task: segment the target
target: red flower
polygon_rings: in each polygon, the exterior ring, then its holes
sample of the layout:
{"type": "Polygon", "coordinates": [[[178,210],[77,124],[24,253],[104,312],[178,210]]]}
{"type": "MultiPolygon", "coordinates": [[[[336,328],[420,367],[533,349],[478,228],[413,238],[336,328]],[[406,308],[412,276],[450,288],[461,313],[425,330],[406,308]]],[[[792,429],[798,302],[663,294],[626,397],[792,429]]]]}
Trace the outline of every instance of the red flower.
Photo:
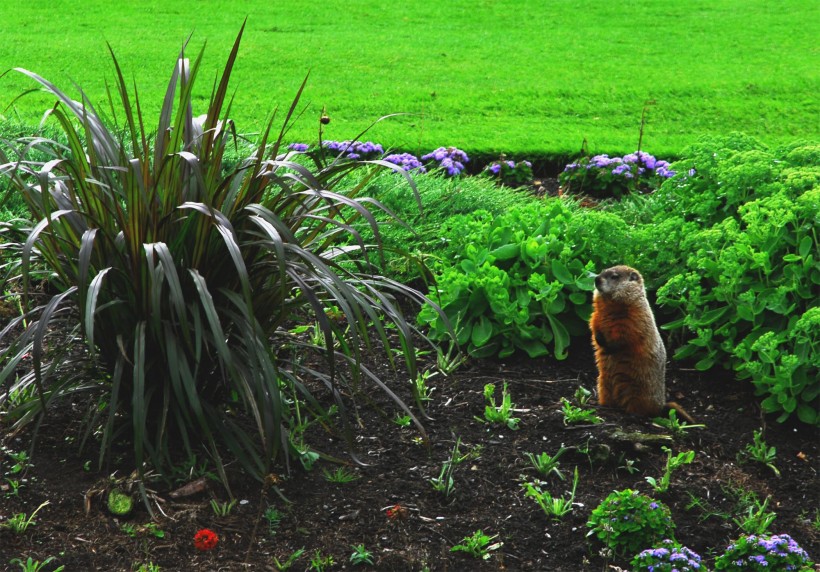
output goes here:
{"type": "Polygon", "coordinates": [[[392,520],[400,519],[404,520],[407,516],[407,509],[403,506],[399,504],[395,504],[395,505],[386,509],[386,513],[388,518],[392,520]]]}
{"type": "Polygon", "coordinates": [[[201,551],[207,551],[212,549],[217,545],[219,538],[214,532],[208,529],[201,529],[194,535],[194,544],[196,548],[201,551]]]}

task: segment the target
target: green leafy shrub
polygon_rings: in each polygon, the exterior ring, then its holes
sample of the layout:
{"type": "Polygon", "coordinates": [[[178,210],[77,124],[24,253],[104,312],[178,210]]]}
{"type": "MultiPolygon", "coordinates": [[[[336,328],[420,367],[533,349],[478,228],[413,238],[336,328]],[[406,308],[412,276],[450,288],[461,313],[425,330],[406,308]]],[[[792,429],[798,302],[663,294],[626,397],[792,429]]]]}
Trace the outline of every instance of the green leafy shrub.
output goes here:
{"type": "MultiPolygon", "coordinates": [[[[735,151],[723,146],[711,154],[698,151],[693,155],[706,161],[706,169],[695,163],[696,174],[671,181],[658,192],[675,208],[663,227],[669,235],[680,238],[679,261],[658,291],[658,302],[674,315],[666,329],[686,331],[691,337],[675,354],[677,359],[694,358],[697,369],[706,370],[719,363],[735,370],[739,377],[750,379],[763,399],[764,411],[778,414],[780,422],[795,414],[805,423],[820,424],[820,363],[817,297],[820,274],[817,221],[820,214],[820,168],[801,165],[817,152],[814,146],[796,146],[772,153],[756,147],[747,139],[739,139],[735,151]]],[[[661,211],[655,219],[664,219],[661,211]]]]}
{"type": "MultiPolygon", "coordinates": [[[[9,404],[6,397],[36,388],[36,397],[5,411],[20,427],[62,399],[88,392],[98,395],[88,420],[89,433],[101,426],[101,463],[115,439],[131,438],[137,470],[144,471],[147,463],[167,475],[176,450],[190,458],[201,443],[207,447],[225,481],[221,452],[227,450],[252,474],[262,479],[278,456],[292,447],[288,429],[303,425],[307,416],[328,417],[314,394],[321,387],[344,413],[343,389],[348,394],[368,380],[384,390],[415,421],[409,409],[391,390],[359,364],[363,349],[382,344],[393,364],[386,326],[392,323],[412,378],[416,376],[412,331],[394,298],[405,295],[420,301],[421,294],[374,274],[369,259],[379,250],[359,240],[350,225],[360,218],[368,221],[376,238],[379,232],[371,211],[383,207],[361,194],[369,179],[365,174],[353,188],[339,189],[336,184],[361,165],[349,161],[311,170],[280,154],[282,135],[271,134],[272,119],[250,157],[231,165],[225,162],[226,150],[239,144],[229,115],[228,84],[243,32],[239,33],[223,72],[214,84],[206,115],[196,118],[192,93],[204,51],[191,61],[182,53],[175,64],[154,136],[147,130],[140,100],[130,95],[118,64],[108,104],[114,117],[107,124],[83,95],[80,104],[34,73],[20,69],[58,100],[51,112],[69,144],[38,138],[18,141],[16,156],[0,155],[0,167],[23,196],[29,216],[37,223],[17,242],[5,245],[20,257],[10,283],[23,294],[25,313],[0,332],[0,386],[11,388],[0,396],[0,407],[9,404]],[[295,339],[283,327],[300,318],[319,325],[324,346],[318,348],[295,339]],[[327,363],[326,375],[300,365],[300,354],[315,348],[327,363]],[[30,351],[34,371],[16,377],[17,366],[30,351]],[[28,157],[31,149],[50,155],[48,162],[28,157]],[[324,309],[336,306],[341,319],[330,319],[324,309]],[[38,278],[48,281],[42,293],[32,287],[38,278]],[[72,341],[85,340],[87,356],[72,341]]],[[[299,96],[283,120],[286,130],[299,96]]]]}
{"type": "Polygon", "coordinates": [[[631,557],[647,546],[654,546],[666,539],[674,540],[673,531],[675,526],[671,518],[670,511],[666,505],[634,490],[613,491],[591,514],[587,526],[591,529],[587,536],[594,535],[617,555],[631,557]]]}
{"type": "Polygon", "coordinates": [[[432,307],[423,309],[419,318],[430,327],[430,336],[435,339],[446,339],[449,324],[455,329],[458,343],[475,357],[508,356],[521,349],[531,357],[547,355],[551,349],[558,359],[565,359],[571,336],[586,336],[595,271],[605,261],[621,260],[618,250],[627,239],[627,227],[617,215],[583,209],[566,200],[551,199],[546,201],[514,208],[495,216],[483,210],[447,219],[444,229],[443,264],[438,267],[436,293],[430,296],[439,302],[450,323],[443,320],[432,307]]]}
{"type": "MultiPolygon", "coordinates": [[[[377,211],[373,215],[380,224],[379,232],[385,249],[386,273],[406,281],[417,278],[422,275],[424,269],[413,261],[419,260],[431,265],[449,255],[446,242],[442,237],[442,229],[450,217],[482,210],[498,215],[512,207],[540,202],[535,196],[505,187],[499,187],[494,183],[482,177],[442,177],[436,174],[425,174],[413,173],[417,194],[398,173],[385,171],[372,178],[366,191],[368,195],[377,199],[399,219],[405,221],[406,225],[396,224],[387,212],[377,211]]],[[[354,226],[365,241],[373,241],[373,233],[366,221],[361,221],[354,226]]]]}

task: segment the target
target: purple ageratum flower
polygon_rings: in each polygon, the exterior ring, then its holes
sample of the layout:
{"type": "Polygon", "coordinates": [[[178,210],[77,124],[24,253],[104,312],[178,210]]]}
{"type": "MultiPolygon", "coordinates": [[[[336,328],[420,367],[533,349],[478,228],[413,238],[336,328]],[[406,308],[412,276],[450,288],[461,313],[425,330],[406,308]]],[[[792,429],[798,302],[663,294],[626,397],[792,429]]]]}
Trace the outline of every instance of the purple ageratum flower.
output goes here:
{"type": "Polygon", "coordinates": [[[657,161],[655,157],[645,152],[641,151],[637,151],[636,155],[638,159],[647,169],[652,170],[656,169],[656,163],[657,161]]]}
{"type": "Polygon", "coordinates": [[[401,154],[392,154],[385,157],[384,160],[399,166],[405,171],[409,171],[416,170],[422,173],[426,173],[426,170],[417,157],[409,153],[403,153],[401,154]]]}
{"type": "Polygon", "coordinates": [[[670,169],[669,166],[670,166],[668,162],[660,160],[656,162],[655,167],[655,171],[656,175],[666,178],[672,178],[676,173],[676,171],[670,169]]]}
{"type": "Polygon", "coordinates": [[[488,168],[489,171],[494,174],[497,175],[500,173],[501,169],[501,164],[499,163],[492,163],[488,168]]]}
{"type": "Polygon", "coordinates": [[[438,167],[442,169],[448,176],[457,176],[464,170],[464,163],[468,162],[469,158],[465,152],[454,147],[445,148],[441,147],[421,157],[422,161],[433,161],[438,163],[438,167]]]}
{"type": "Polygon", "coordinates": [[[355,160],[364,157],[384,153],[383,147],[379,144],[374,143],[369,141],[365,142],[351,141],[352,140],[338,141],[327,140],[323,142],[323,146],[330,151],[337,153],[343,153],[344,157],[355,160]]]}
{"type": "Polygon", "coordinates": [[[306,152],[309,148],[309,144],[301,143],[293,143],[288,146],[289,151],[290,150],[300,152],[306,152]]]}
{"type": "Polygon", "coordinates": [[[619,164],[611,171],[612,175],[619,176],[629,179],[633,178],[634,176],[631,170],[631,164],[626,163],[619,164]]]}
{"type": "Polygon", "coordinates": [[[606,154],[593,156],[590,160],[590,162],[587,166],[588,169],[592,168],[596,168],[603,169],[615,165],[621,164],[624,161],[619,157],[611,158],[606,154]]]}

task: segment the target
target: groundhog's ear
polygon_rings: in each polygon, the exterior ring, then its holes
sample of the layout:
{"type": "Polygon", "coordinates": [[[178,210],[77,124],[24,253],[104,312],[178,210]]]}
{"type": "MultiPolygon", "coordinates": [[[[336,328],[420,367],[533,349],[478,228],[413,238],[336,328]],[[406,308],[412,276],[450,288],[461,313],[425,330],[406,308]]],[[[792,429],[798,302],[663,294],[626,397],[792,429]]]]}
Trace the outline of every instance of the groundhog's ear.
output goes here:
{"type": "Polygon", "coordinates": [[[630,275],[630,281],[639,281],[640,278],[638,273],[634,272],[631,272],[630,275]]]}

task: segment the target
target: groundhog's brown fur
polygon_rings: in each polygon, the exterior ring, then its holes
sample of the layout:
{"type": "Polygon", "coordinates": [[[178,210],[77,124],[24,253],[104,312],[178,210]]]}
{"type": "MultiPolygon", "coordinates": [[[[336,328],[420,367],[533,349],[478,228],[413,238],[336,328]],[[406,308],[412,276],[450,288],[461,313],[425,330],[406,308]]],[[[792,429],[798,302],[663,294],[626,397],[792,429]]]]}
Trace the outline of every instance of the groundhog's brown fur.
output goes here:
{"type": "Polygon", "coordinates": [[[598,400],[601,405],[619,408],[631,414],[646,416],[658,416],[667,408],[675,409],[685,420],[693,422],[692,418],[676,403],[666,401],[665,380],[666,352],[646,296],[643,278],[638,271],[627,266],[615,266],[600,273],[595,280],[596,288],[593,295],[593,311],[590,321],[590,325],[598,372],[598,400]]]}

